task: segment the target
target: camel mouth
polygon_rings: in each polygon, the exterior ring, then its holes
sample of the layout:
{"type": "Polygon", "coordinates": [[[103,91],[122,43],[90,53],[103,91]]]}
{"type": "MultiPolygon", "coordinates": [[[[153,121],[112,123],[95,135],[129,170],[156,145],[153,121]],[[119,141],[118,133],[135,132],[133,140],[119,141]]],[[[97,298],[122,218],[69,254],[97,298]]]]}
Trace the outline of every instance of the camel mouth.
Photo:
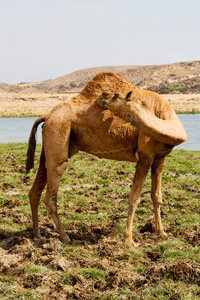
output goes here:
{"type": "Polygon", "coordinates": [[[106,108],[105,105],[106,103],[104,99],[100,98],[98,98],[97,101],[98,106],[102,108],[106,108]]]}
{"type": "Polygon", "coordinates": [[[119,93],[109,93],[103,92],[99,97],[97,100],[97,104],[101,107],[107,107],[108,109],[109,104],[113,104],[119,99],[121,94],[119,93]]]}
{"type": "Polygon", "coordinates": [[[112,98],[113,95],[109,93],[103,92],[99,97],[97,100],[97,103],[100,107],[105,108],[106,108],[105,106],[108,100],[108,99],[112,98]]]}

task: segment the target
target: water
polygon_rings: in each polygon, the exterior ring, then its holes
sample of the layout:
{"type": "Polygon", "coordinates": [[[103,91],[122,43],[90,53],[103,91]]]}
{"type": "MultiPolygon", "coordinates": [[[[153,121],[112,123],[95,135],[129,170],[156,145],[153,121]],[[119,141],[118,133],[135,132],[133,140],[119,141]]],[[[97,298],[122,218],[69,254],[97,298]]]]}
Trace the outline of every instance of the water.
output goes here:
{"type": "MultiPolygon", "coordinates": [[[[34,121],[38,118],[30,117],[28,118],[0,118],[0,143],[7,143],[11,142],[15,143],[20,142],[28,142],[29,137],[34,121]]],[[[42,133],[41,127],[42,123],[38,126],[37,135],[37,143],[41,143],[42,141],[42,136],[41,131],[42,133]]]]}
{"type": "Polygon", "coordinates": [[[186,132],[187,132],[188,140],[175,148],[175,149],[194,150],[200,150],[200,114],[181,114],[183,115],[178,115],[179,118],[185,128],[186,132]]]}
{"type": "MultiPolygon", "coordinates": [[[[17,142],[28,142],[29,137],[32,126],[36,118],[0,118],[0,143],[17,142]]],[[[177,115],[183,124],[186,130],[188,136],[188,140],[174,149],[195,150],[200,150],[200,114],[186,114],[184,115],[177,115]]],[[[41,125],[39,125],[37,133],[37,143],[42,143],[41,130],[41,125]]]]}

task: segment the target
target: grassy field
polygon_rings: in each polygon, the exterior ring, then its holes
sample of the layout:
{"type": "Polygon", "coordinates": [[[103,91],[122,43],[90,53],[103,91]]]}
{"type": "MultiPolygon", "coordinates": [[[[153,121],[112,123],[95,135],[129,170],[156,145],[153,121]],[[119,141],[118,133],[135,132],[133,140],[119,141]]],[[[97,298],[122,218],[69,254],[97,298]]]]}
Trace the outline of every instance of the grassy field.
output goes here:
{"type": "Polygon", "coordinates": [[[100,159],[82,152],[70,159],[67,170],[61,180],[58,198],[59,214],[66,229],[72,241],[70,245],[65,246],[59,240],[53,224],[42,201],[39,212],[41,233],[41,239],[33,239],[30,209],[27,194],[33,182],[37,169],[41,145],[37,146],[35,168],[25,179],[24,175],[27,144],[0,144],[0,150],[0,262],[0,299],[7,299],[177,299],[188,300],[200,299],[200,166],[200,151],[191,151],[175,150],[168,156],[164,170],[162,185],[163,192],[162,217],[163,226],[169,237],[161,238],[154,233],[153,208],[150,196],[150,175],[146,179],[141,198],[141,202],[137,209],[133,227],[133,237],[140,247],[134,248],[123,245],[123,236],[128,208],[128,197],[135,170],[134,164],[100,159]]]}

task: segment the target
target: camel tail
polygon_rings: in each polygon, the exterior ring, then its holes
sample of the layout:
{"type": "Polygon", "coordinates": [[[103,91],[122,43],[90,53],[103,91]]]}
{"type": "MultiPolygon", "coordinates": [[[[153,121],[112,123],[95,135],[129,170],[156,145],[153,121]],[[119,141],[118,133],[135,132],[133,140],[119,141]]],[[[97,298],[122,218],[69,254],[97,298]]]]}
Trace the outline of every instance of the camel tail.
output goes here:
{"type": "Polygon", "coordinates": [[[28,148],[27,152],[26,167],[26,175],[28,174],[30,170],[34,167],[34,160],[36,145],[36,134],[38,126],[40,123],[45,122],[45,117],[43,116],[41,117],[39,117],[34,123],[30,134],[28,148]]]}

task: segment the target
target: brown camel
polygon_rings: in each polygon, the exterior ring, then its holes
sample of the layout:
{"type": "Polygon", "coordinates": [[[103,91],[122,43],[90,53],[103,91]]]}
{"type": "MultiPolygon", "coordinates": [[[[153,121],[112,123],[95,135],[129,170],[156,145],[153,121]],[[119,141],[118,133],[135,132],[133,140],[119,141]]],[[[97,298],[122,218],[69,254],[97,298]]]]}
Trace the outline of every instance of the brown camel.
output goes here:
{"type": "Polygon", "coordinates": [[[179,144],[187,139],[185,131],[170,105],[158,94],[142,90],[131,85],[127,80],[113,73],[102,73],[93,78],[86,86],[80,94],[65,102],[58,105],[48,114],[37,119],[34,124],[30,136],[27,154],[26,169],[27,174],[34,164],[34,156],[36,144],[35,136],[39,123],[44,122],[42,133],[43,137],[43,145],[41,153],[39,168],[34,182],[29,194],[32,216],[34,237],[39,237],[40,233],[38,225],[38,207],[42,191],[47,183],[46,193],[44,201],[51,216],[54,221],[62,243],[69,243],[70,239],[64,230],[57,213],[57,196],[60,179],[66,169],[68,159],[80,150],[87,152],[101,158],[124,161],[136,162],[136,170],[129,198],[129,207],[127,223],[125,233],[125,243],[135,245],[132,236],[132,224],[135,210],[140,198],[140,193],[146,176],[151,166],[152,186],[152,197],[154,208],[156,231],[160,234],[165,235],[161,222],[160,213],[160,205],[162,201],[161,190],[161,179],[165,156],[170,153],[174,146],[179,144]],[[111,99],[122,98],[123,106],[125,97],[117,96],[113,98],[108,93],[122,93],[132,99],[130,103],[139,102],[128,110],[128,114],[121,108],[124,114],[119,113],[119,106],[116,110],[110,107],[119,117],[114,115],[109,109],[105,109],[111,99]]]}

